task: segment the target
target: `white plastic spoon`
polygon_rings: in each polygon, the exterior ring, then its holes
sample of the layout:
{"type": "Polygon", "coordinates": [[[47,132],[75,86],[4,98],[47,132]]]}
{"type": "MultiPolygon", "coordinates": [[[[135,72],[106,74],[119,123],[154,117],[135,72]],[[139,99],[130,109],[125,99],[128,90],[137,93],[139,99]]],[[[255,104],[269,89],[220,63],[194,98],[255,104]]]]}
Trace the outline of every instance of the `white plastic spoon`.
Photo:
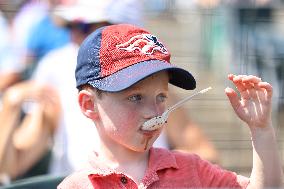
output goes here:
{"type": "Polygon", "coordinates": [[[168,117],[171,112],[179,107],[189,100],[191,99],[198,94],[202,94],[212,89],[212,87],[208,87],[208,88],[202,90],[191,95],[180,101],[171,107],[169,108],[160,116],[153,117],[153,118],[147,121],[142,125],[141,129],[144,130],[150,131],[155,130],[162,126],[167,121],[168,117]]]}

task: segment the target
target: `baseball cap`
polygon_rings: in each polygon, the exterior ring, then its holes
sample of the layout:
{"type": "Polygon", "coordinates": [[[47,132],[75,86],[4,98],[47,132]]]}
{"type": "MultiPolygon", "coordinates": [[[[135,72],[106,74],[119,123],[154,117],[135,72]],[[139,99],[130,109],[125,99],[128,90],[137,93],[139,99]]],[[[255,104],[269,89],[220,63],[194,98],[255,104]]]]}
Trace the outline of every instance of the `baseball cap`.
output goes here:
{"type": "Polygon", "coordinates": [[[76,82],[76,87],[78,88],[84,84],[88,84],[100,90],[110,92],[116,92],[124,90],[147,77],[155,73],[166,70],[170,73],[170,83],[176,86],[190,91],[196,87],[196,82],[193,76],[186,70],[175,66],[170,63],[170,53],[159,39],[144,29],[130,24],[119,24],[117,25],[112,25],[99,28],[87,37],[80,46],[77,58],[77,64],[75,72],[76,82]]]}

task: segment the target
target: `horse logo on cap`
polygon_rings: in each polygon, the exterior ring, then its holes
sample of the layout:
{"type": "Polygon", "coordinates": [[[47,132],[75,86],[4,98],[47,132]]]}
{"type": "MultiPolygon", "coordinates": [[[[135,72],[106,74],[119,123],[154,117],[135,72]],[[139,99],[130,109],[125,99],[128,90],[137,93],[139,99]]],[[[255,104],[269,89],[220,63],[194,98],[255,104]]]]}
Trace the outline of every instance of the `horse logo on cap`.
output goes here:
{"type": "Polygon", "coordinates": [[[159,41],[157,37],[151,34],[142,34],[134,36],[130,39],[130,40],[122,44],[116,46],[117,48],[128,51],[128,52],[132,52],[136,50],[138,50],[142,53],[147,55],[151,55],[152,54],[156,51],[158,51],[164,54],[168,54],[168,52],[164,45],[159,41]]]}

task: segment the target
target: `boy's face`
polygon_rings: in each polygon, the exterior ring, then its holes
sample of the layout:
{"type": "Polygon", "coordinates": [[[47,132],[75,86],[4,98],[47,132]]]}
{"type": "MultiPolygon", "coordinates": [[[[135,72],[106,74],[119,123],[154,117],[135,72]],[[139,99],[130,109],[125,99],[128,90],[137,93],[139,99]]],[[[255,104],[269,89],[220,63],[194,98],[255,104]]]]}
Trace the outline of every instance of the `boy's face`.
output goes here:
{"type": "Polygon", "coordinates": [[[97,109],[98,116],[95,122],[98,128],[101,137],[104,142],[115,148],[118,144],[134,151],[144,151],[150,148],[162,130],[160,129],[153,131],[142,131],[140,128],[144,122],[156,116],[160,115],[165,111],[168,94],[168,87],[169,77],[167,72],[163,71],[153,75],[143,80],[124,91],[113,93],[103,93],[101,98],[96,98],[94,104],[97,109]]]}

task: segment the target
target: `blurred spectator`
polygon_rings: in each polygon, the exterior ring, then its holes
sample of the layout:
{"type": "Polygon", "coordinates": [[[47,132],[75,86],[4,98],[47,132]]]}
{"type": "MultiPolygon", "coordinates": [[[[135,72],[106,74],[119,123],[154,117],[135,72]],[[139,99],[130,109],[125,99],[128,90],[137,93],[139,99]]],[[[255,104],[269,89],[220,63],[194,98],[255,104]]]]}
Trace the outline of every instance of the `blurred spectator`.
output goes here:
{"type": "MultiPolygon", "coordinates": [[[[27,44],[32,31],[37,28],[36,25],[41,23],[44,19],[49,17],[49,10],[55,1],[49,0],[38,1],[34,0],[22,0],[18,1],[1,1],[1,8],[4,12],[5,17],[0,13],[0,25],[1,29],[0,44],[0,92],[4,94],[1,98],[1,110],[0,114],[1,126],[0,155],[0,172],[4,177],[12,180],[47,173],[49,164],[50,154],[50,150],[52,138],[58,124],[57,121],[60,114],[60,102],[56,93],[51,87],[43,85],[36,85],[31,82],[19,82],[24,79],[22,74],[26,68],[23,59],[27,54],[27,44]]],[[[55,36],[62,41],[61,38],[65,36],[65,44],[69,39],[69,34],[59,35],[55,31],[55,36]]],[[[66,30],[56,26],[59,31],[66,30]]],[[[45,28],[47,33],[50,34],[48,28],[45,28]]],[[[45,48],[45,44],[39,47],[45,48]]],[[[33,33],[33,37],[38,36],[33,33]]],[[[55,28],[55,23],[52,27],[55,28]]]]}
{"type": "Polygon", "coordinates": [[[60,102],[57,93],[52,87],[45,85],[38,85],[32,82],[22,82],[7,89],[3,95],[2,102],[3,104],[0,116],[1,125],[0,126],[0,174],[4,175],[11,180],[47,173],[50,156],[50,149],[52,145],[52,136],[56,129],[60,115],[60,102]]]}
{"type": "MultiPolygon", "coordinates": [[[[51,21],[50,12],[55,5],[61,1],[47,0],[40,1],[34,0],[3,1],[1,3],[1,7],[5,12],[8,19],[2,32],[7,34],[1,35],[0,64],[0,77],[2,78],[0,81],[0,91],[4,91],[8,87],[15,83],[29,78],[38,61],[44,54],[53,49],[65,44],[69,41],[69,35],[67,30],[57,26],[51,21]]],[[[4,26],[2,23],[1,25],[2,29],[4,26]]]]}
{"type": "Polygon", "coordinates": [[[69,32],[66,28],[60,27],[53,22],[52,16],[53,8],[61,3],[66,2],[63,0],[45,0],[46,10],[42,12],[42,17],[34,26],[27,37],[26,47],[26,51],[23,56],[23,62],[26,67],[25,71],[23,75],[24,79],[29,79],[32,74],[38,63],[45,54],[52,50],[63,46],[68,43],[70,39],[69,32]]]}
{"type": "Polygon", "coordinates": [[[22,71],[22,67],[20,65],[17,60],[14,46],[13,37],[11,34],[11,20],[13,16],[13,14],[8,14],[7,15],[6,10],[9,4],[5,4],[4,2],[0,2],[0,78],[0,93],[1,93],[8,87],[20,80],[20,72],[22,71]],[[3,12],[1,12],[2,9],[3,12]]]}

